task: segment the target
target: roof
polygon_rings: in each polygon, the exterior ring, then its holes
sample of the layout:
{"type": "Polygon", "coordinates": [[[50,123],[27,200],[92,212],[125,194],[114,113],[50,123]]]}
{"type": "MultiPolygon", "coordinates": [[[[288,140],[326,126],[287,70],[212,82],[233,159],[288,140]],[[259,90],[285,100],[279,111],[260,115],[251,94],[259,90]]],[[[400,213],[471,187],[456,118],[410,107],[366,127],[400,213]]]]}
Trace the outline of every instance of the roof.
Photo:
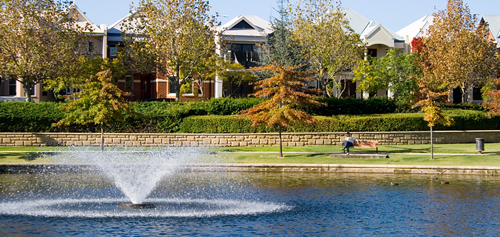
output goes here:
{"type": "Polygon", "coordinates": [[[490,31],[494,38],[497,43],[498,47],[500,47],[500,15],[483,15],[482,17],[484,21],[488,23],[490,31]]]}
{"type": "Polygon", "coordinates": [[[344,16],[349,22],[350,27],[354,30],[354,32],[360,35],[365,29],[370,22],[371,21],[367,19],[356,12],[348,8],[342,8],[341,10],[344,15],[344,16]]]}
{"type": "Polygon", "coordinates": [[[350,27],[353,29],[354,33],[359,34],[361,39],[364,41],[368,41],[368,45],[379,44],[379,43],[383,44],[387,44],[389,46],[394,47],[394,42],[389,42],[383,43],[385,42],[380,41],[380,36],[376,38],[378,38],[376,42],[375,41],[369,42],[376,34],[382,33],[387,35],[381,37],[385,37],[384,41],[388,41],[392,40],[396,42],[397,41],[404,41],[404,38],[398,34],[386,28],[379,23],[375,21],[371,21],[367,19],[351,9],[347,8],[342,8],[341,11],[344,15],[344,16],[349,22],[350,27]]]}
{"type": "Polygon", "coordinates": [[[411,39],[418,37],[420,37],[426,35],[428,30],[429,26],[433,24],[434,19],[433,15],[427,15],[396,32],[396,33],[404,37],[408,37],[411,39]]]}
{"type": "Polygon", "coordinates": [[[76,11],[78,14],[78,22],[77,24],[82,27],[85,27],[87,23],[89,24],[91,29],[93,33],[104,33],[104,29],[102,29],[98,26],[93,23],[79,7],[74,3],[68,7],[69,12],[70,11],[76,11]]]}
{"type": "Polygon", "coordinates": [[[240,15],[235,18],[220,27],[224,35],[239,36],[266,36],[273,32],[272,25],[268,22],[254,15],[240,15]],[[244,21],[250,25],[252,29],[234,29],[233,27],[242,21],[244,21]]]}

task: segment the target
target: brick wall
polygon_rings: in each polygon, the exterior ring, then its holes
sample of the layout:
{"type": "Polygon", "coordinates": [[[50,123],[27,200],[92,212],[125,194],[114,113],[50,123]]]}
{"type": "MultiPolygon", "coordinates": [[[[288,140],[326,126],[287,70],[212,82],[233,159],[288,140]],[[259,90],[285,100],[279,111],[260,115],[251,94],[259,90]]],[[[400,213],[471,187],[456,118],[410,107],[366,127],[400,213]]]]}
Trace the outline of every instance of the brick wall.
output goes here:
{"type": "MultiPolygon", "coordinates": [[[[200,145],[207,146],[231,147],[242,146],[275,146],[279,144],[278,134],[267,134],[261,133],[257,134],[167,134],[139,133],[105,133],[105,144],[109,146],[118,144],[128,146],[196,146],[200,145]]],[[[0,133],[0,146],[96,146],[100,145],[100,134],[96,133],[0,133]]],[[[414,144],[426,144],[430,143],[430,133],[427,131],[417,131],[415,132],[351,132],[354,137],[361,140],[377,140],[381,145],[414,144]]],[[[282,138],[283,146],[331,145],[340,145],[345,135],[344,133],[283,133],[282,138]]],[[[489,130],[487,131],[438,131],[434,132],[435,143],[474,143],[476,138],[484,138],[486,143],[500,142],[500,131],[496,130],[489,130]]]]}

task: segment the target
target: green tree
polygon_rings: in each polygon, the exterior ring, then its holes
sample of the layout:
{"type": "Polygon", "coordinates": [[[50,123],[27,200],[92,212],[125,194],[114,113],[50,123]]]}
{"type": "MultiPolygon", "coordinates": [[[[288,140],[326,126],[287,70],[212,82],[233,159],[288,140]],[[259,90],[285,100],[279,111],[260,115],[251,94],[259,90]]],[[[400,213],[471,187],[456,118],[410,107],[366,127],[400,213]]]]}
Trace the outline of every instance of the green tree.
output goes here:
{"type": "MultiPolygon", "coordinates": [[[[238,63],[232,63],[229,61],[224,61],[222,66],[220,70],[218,70],[217,74],[221,80],[229,81],[231,85],[235,84],[238,85],[236,89],[232,90],[230,96],[233,97],[235,96],[234,93],[237,92],[239,87],[244,83],[253,83],[257,81],[257,77],[254,75],[257,74],[254,70],[248,70],[242,65],[238,63]]],[[[267,74],[262,74],[265,75],[267,74]]]]}
{"type": "Polygon", "coordinates": [[[426,61],[423,64],[423,76],[427,78],[426,81],[434,80],[442,83],[443,86],[451,88],[461,87],[463,97],[462,101],[467,102],[468,89],[474,86],[481,86],[489,80],[495,78],[495,68],[497,67],[496,52],[496,46],[487,39],[487,35],[483,28],[479,27],[477,16],[470,13],[469,7],[460,0],[448,0],[446,9],[434,14],[434,20],[428,31],[428,37],[423,38],[424,48],[423,55],[426,61]]]}
{"type": "Polygon", "coordinates": [[[125,98],[126,94],[117,87],[113,81],[113,72],[108,68],[102,67],[102,70],[95,75],[87,79],[84,83],[77,85],[77,87],[80,91],[70,96],[71,101],[66,105],[65,109],[67,112],[64,118],[57,123],[56,126],[69,125],[73,123],[80,124],[85,124],[92,123],[101,127],[101,150],[104,150],[104,125],[109,125],[111,121],[116,120],[123,121],[123,112],[131,114],[139,115],[130,109],[129,103],[125,98]]]}
{"type": "Polygon", "coordinates": [[[264,123],[268,126],[277,126],[279,134],[279,147],[280,145],[279,157],[283,157],[282,148],[282,139],[281,135],[283,127],[292,127],[297,123],[311,123],[317,121],[314,117],[302,111],[293,108],[293,105],[304,107],[308,107],[312,105],[320,106],[324,104],[314,100],[317,96],[313,94],[320,92],[315,89],[306,89],[306,84],[310,79],[311,72],[300,72],[296,71],[297,66],[282,66],[277,63],[272,65],[254,68],[253,70],[268,71],[272,71],[275,76],[256,82],[255,89],[258,91],[253,95],[260,98],[271,98],[268,100],[256,105],[249,109],[240,112],[240,116],[249,117],[254,127],[264,123]]]}
{"type": "Polygon", "coordinates": [[[302,65],[297,69],[300,71],[306,70],[307,66],[307,62],[302,54],[302,50],[296,41],[293,40],[289,13],[286,9],[286,5],[289,5],[288,0],[278,0],[278,9],[275,10],[279,13],[279,18],[275,18],[271,21],[273,34],[269,35],[266,42],[262,48],[264,52],[261,58],[260,64],[264,66],[274,64],[272,63],[277,62],[281,65],[286,66],[291,66],[302,65]]]}
{"type": "MultiPolygon", "coordinates": [[[[331,88],[343,89],[341,73],[352,69],[355,65],[358,59],[362,57],[364,47],[359,35],[354,33],[347,20],[344,16],[340,8],[340,2],[329,0],[301,0],[294,8],[290,6],[293,25],[293,39],[297,41],[301,49],[316,75],[317,81],[326,95],[333,96],[326,88],[327,83],[332,83],[331,88]]],[[[337,93],[336,97],[340,97],[342,93],[337,93]]]]}
{"type": "Polygon", "coordinates": [[[64,91],[68,88],[74,90],[78,90],[78,87],[87,82],[88,79],[104,69],[102,68],[109,69],[113,72],[113,81],[116,82],[125,76],[127,69],[124,63],[119,59],[115,59],[111,62],[107,62],[108,59],[104,59],[100,57],[96,57],[92,58],[88,57],[79,57],[78,62],[73,69],[74,73],[68,76],[61,77],[56,79],[49,79],[45,81],[46,89],[53,91],[55,95],[59,95],[57,99],[64,99],[65,94],[64,91]]]}
{"type": "Polygon", "coordinates": [[[196,78],[198,70],[204,63],[215,55],[215,37],[217,33],[214,26],[218,25],[215,16],[209,15],[209,8],[208,1],[198,0],[140,0],[135,12],[125,24],[125,31],[127,35],[125,42],[132,63],[130,67],[136,71],[148,73],[155,71],[160,75],[167,77],[174,82],[170,84],[176,92],[176,99],[180,100],[180,88],[183,83],[189,83],[188,79],[196,78]]]}
{"type": "Polygon", "coordinates": [[[76,21],[78,16],[70,9],[68,1],[40,0],[0,0],[0,66],[0,73],[4,78],[15,79],[23,85],[27,101],[31,101],[35,85],[49,79],[54,79],[72,74],[79,57],[84,57],[87,52],[89,27],[77,25],[76,21]]]}
{"type": "Polygon", "coordinates": [[[361,92],[376,93],[378,89],[390,89],[394,94],[394,98],[398,106],[415,103],[414,99],[419,87],[415,78],[422,76],[416,64],[416,54],[402,54],[398,53],[397,49],[391,49],[383,58],[371,58],[367,60],[359,60],[357,66],[353,69],[354,77],[354,81],[360,81],[357,90],[361,92]]]}

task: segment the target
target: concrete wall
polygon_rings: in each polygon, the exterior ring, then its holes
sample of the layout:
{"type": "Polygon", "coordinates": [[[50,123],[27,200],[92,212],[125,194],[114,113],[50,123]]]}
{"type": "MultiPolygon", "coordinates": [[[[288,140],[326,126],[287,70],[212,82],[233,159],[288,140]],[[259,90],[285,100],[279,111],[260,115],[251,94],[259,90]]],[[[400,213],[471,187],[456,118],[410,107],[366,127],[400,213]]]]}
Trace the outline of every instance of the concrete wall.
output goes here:
{"type": "MultiPolygon", "coordinates": [[[[121,133],[105,133],[105,144],[109,146],[118,144],[128,146],[211,146],[226,147],[249,146],[277,146],[279,142],[278,138],[278,134],[273,133],[269,134],[260,133],[250,134],[183,134],[121,133]]],[[[96,133],[0,133],[0,146],[100,146],[100,134],[96,133]]],[[[430,133],[427,131],[417,131],[415,132],[351,132],[354,137],[361,140],[377,140],[382,145],[415,144],[426,144],[430,143],[430,133]]],[[[486,143],[500,142],[500,130],[474,131],[438,131],[434,132],[434,143],[474,143],[476,138],[484,138],[486,143]]],[[[284,133],[282,136],[283,146],[328,145],[340,145],[345,135],[344,133],[284,133]]]]}

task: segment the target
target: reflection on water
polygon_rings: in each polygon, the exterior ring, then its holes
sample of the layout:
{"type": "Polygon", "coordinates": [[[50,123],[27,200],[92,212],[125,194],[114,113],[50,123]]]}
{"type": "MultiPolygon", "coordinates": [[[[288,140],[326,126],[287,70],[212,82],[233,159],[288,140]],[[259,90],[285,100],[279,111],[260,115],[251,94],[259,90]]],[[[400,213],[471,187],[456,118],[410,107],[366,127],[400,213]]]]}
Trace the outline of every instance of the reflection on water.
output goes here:
{"type": "Polygon", "coordinates": [[[146,201],[156,201],[160,208],[139,214],[116,209],[116,205],[124,198],[122,193],[114,187],[113,182],[99,174],[41,174],[35,175],[11,174],[0,175],[0,235],[156,235],[241,235],[245,236],[266,235],[303,235],[307,236],[328,235],[493,235],[499,234],[500,210],[500,178],[492,176],[439,176],[417,175],[343,174],[262,173],[181,173],[163,180],[146,201]],[[28,206],[43,200],[59,200],[54,209],[68,208],[73,215],[46,214],[42,211],[30,212],[28,206]],[[398,182],[399,186],[391,186],[390,182],[398,182]],[[102,215],[102,213],[116,213],[113,215],[102,215]],[[450,183],[443,186],[442,181],[450,183]]]}

